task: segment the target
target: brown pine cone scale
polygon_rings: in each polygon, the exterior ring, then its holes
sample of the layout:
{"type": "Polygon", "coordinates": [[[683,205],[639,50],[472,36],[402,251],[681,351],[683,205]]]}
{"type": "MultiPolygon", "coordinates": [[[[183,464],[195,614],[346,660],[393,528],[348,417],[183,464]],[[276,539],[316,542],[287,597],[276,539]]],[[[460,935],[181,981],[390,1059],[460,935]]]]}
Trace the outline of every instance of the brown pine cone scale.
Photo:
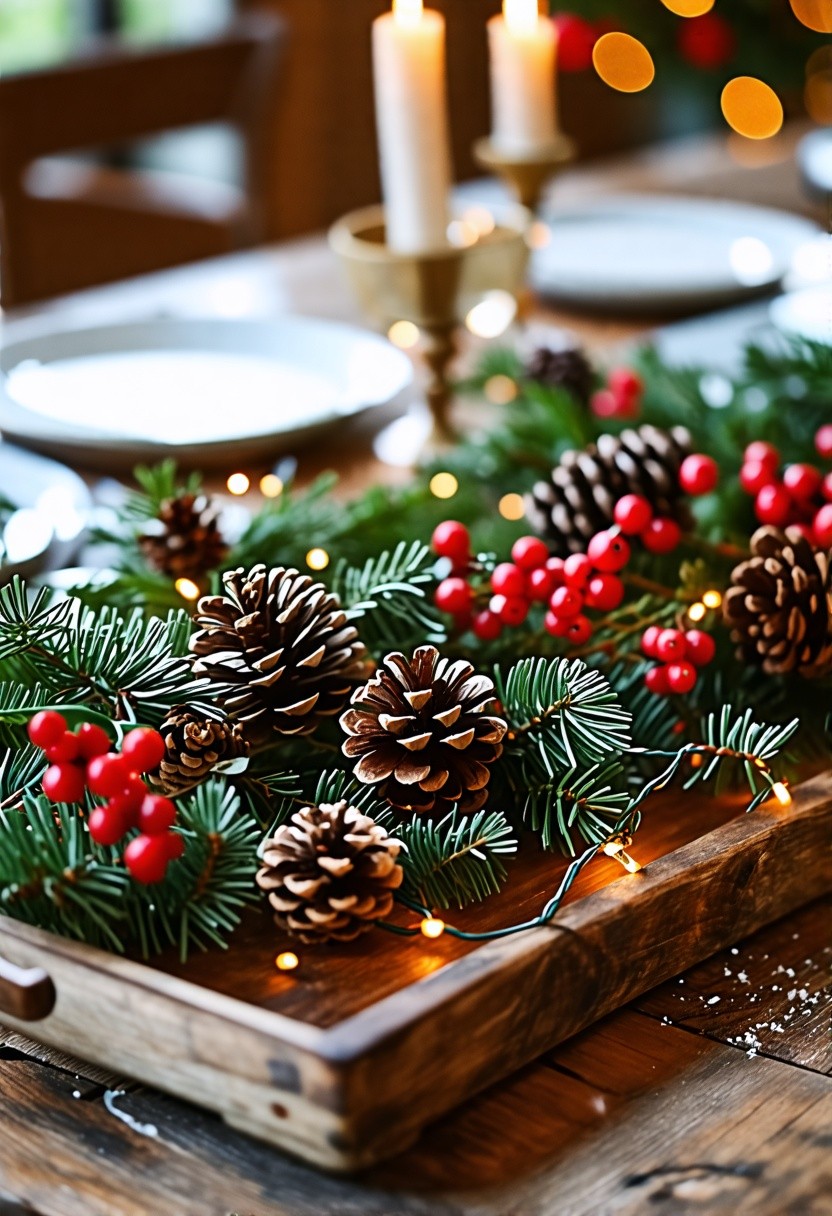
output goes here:
{"type": "Polygon", "coordinates": [[[401,845],[381,826],[346,801],[301,809],[263,846],[263,864],[257,876],[258,886],[267,893],[278,927],[310,945],[330,941],[350,942],[391,913],[394,892],[403,882],[403,871],[397,860],[401,845]]]}
{"type": "Polygon", "coordinates": [[[369,682],[353,694],[352,707],[342,715],[341,724],[349,737],[342,747],[345,755],[356,760],[355,777],[363,783],[379,786],[379,793],[400,811],[421,813],[435,810],[443,814],[456,805],[462,813],[474,813],[485,804],[491,764],[500,757],[507,723],[485,712],[494,699],[494,685],[488,677],[477,674],[467,661],[442,659],[434,646],[417,648],[411,661],[397,652],[386,657],[383,666],[369,682]]]}
{"type": "Polygon", "coordinates": [[[202,782],[218,764],[245,756],[248,750],[241,726],[222,719],[209,718],[199,711],[180,706],[171,711],[160,730],[165,746],[165,755],[156,774],[152,778],[153,784],[170,796],[176,796],[202,782]]]}
{"type": "Polygon", "coordinates": [[[148,522],[138,542],[145,559],[152,568],[175,579],[182,578],[196,579],[219,566],[227,553],[227,546],[219,530],[217,506],[204,494],[184,493],[164,502],[156,519],[148,522]]]}

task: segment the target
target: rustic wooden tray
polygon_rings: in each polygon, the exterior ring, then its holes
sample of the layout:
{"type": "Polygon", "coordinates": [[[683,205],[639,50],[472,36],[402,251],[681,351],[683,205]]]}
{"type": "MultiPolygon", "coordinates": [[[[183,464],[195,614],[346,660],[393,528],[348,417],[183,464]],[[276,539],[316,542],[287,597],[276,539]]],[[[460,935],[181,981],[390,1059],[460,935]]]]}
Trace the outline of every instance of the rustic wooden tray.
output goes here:
{"type": "MultiPolygon", "coordinates": [[[[150,966],[67,941],[0,917],[0,952],[18,971],[0,977],[0,1009],[4,1023],[59,1048],[135,1077],[219,1112],[228,1123],[330,1169],[351,1171],[406,1147],[426,1123],[648,989],[832,888],[832,772],[801,785],[788,809],[772,803],[747,816],[739,800],[668,795],[651,803],[634,850],[646,869],[628,876],[615,861],[600,860],[582,872],[554,925],[478,945],[445,938],[432,942],[377,933],[348,947],[301,951],[301,968],[288,975],[274,969],[277,942],[269,915],[253,915],[242,927],[230,952],[205,954],[182,967],[170,957],[150,966]],[[27,1012],[47,1015],[34,1022],[22,1017],[27,1012]]],[[[453,919],[455,924],[480,931],[536,914],[564,871],[565,862],[527,852],[514,865],[506,893],[453,919]]]]}

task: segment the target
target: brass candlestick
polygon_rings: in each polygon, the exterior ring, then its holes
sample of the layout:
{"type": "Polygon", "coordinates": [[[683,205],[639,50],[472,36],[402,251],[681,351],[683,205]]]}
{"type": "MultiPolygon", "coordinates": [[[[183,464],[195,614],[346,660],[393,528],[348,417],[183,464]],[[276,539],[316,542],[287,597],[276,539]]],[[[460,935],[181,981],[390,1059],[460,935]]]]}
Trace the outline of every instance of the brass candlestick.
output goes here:
{"type": "Polygon", "coordinates": [[[568,137],[560,135],[552,143],[529,155],[508,155],[499,150],[489,137],[481,139],[474,144],[474,156],[480,167],[499,176],[510,188],[520,203],[534,214],[538,214],[546,185],[567,165],[575,159],[576,149],[574,142],[568,137]]]}
{"type": "Polygon", "coordinates": [[[413,254],[395,252],[387,246],[383,207],[373,207],[351,213],[332,226],[329,243],[344,265],[359,302],[367,314],[386,329],[399,320],[415,323],[423,337],[422,353],[429,373],[426,395],[433,423],[432,444],[440,447],[456,438],[448,418],[452,395],[448,378],[449,367],[456,350],[456,332],[472,307],[491,291],[502,290],[517,298],[525,278],[529,255],[526,222],[500,221],[490,232],[468,233],[465,243],[413,254]]]}

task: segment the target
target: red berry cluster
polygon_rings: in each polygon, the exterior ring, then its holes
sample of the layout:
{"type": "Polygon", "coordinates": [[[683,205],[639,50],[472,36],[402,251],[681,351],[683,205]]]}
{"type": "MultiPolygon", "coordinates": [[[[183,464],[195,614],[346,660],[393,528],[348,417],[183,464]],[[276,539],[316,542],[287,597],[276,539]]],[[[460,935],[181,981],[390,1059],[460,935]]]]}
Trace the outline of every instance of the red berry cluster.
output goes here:
{"type": "Polygon", "coordinates": [[[177,809],[169,799],[150,793],[139,775],[156,769],[165,754],[164,740],[156,730],[136,727],[123,738],[121,753],[110,751],[110,738],[99,725],[83,723],[75,734],[68,730],[66,719],[58,711],[46,710],[35,715],[28,724],[30,742],[44,751],[50,763],[42,780],[44,794],[54,803],[81,803],[87,790],[93,795],[107,799],[104,805],[95,807],[89,815],[88,826],[91,838],[101,846],[115,846],[131,831],[138,829],[140,834],[131,840],[124,851],[124,862],[133,878],[144,885],[164,880],[169,862],[180,857],[185,849],[182,837],[173,831],[177,809]]]}
{"type": "Polygon", "coordinates": [[[682,695],[690,693],[697,683],[698,669],[711,663],[715,657],[716,647],[714,640],[709,634],[699,630],[684,631],[652,625],[643,634],[641,646],[644,655],[659,661],[659,665],[648,670],[645,677],[645,683],[651,692],[660,696],[666,696],[672,693],[682,695]]]}
{"type": "MultiPolygon", "coordinates": [[[[832,547],[832,472],[823,473],[816,466],[804,463],[789,464],[780,477],[781,455],[774,446],[761,440],[746,447],[740,478],[742,489],[755,499],[754,510],[760,523],[779,527],[794,526],[800,529],[809,541],[822,547],[832,547]]],[[[822,459],[832,459],[832,424],[826,424],[819,429],[815,437],[815,447],[822,459]]]]}
{"type": "Polygon", "coordinates": [[[606,387],[594,393],[590,403],[592,412],[599,418],[609,419],[632,420],[638,417],[644,393],[644,381],[632,368],[622,367],[613,370],[608,377],[606,387]]]}

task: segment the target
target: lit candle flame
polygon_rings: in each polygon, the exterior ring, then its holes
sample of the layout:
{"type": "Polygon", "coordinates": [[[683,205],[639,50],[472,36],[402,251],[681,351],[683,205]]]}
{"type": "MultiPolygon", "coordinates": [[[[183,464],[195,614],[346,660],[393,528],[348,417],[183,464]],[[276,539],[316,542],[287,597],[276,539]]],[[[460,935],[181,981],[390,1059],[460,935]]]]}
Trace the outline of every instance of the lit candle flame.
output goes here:
{"type": "Polygon", "coordinates": [[[416,26],[420,23],[423,13],[423,0],[393,0],[393,16],[399,24],[407,26],[416,26]]]}
{"type": "Polygon", "coordinates": [[[539,22],[539,11],[538,0],[504,0],[503,10],[506,23],[510,32],[516,35],[528,35],[536,32],[539,22]]]}

